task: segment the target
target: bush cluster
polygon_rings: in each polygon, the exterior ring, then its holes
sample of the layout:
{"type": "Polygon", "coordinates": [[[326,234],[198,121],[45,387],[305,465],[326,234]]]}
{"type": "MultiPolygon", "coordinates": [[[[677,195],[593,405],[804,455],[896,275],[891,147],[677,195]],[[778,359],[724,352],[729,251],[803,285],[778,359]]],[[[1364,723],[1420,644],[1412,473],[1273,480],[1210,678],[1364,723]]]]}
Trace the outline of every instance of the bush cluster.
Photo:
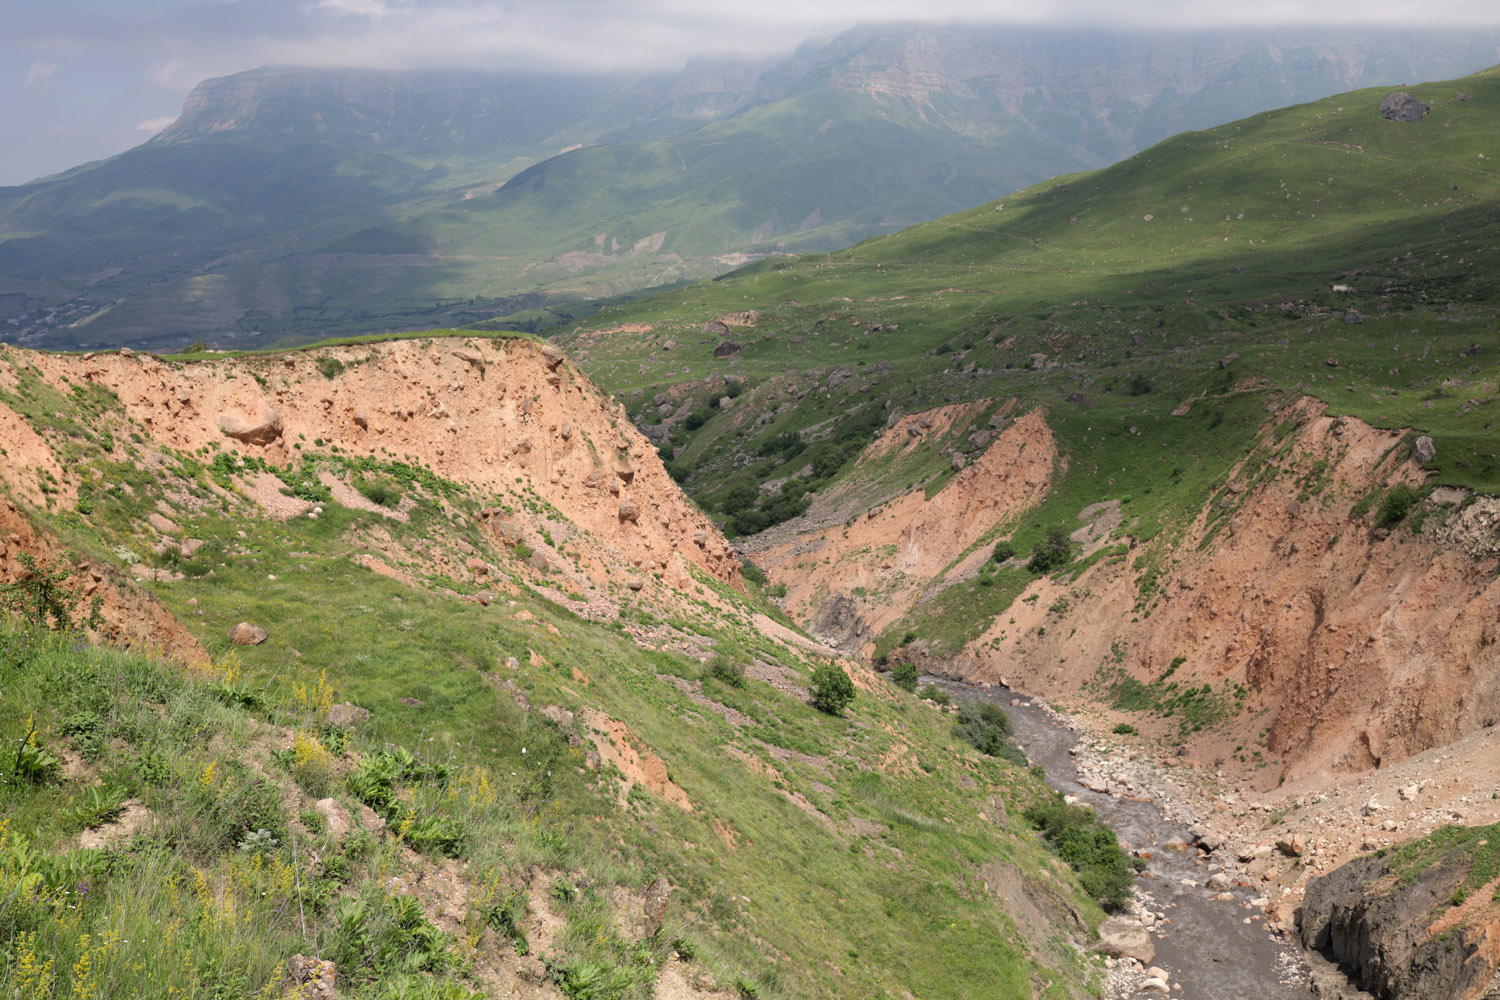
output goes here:
{"type": "Polygon", "coordinates": [[[1013,724],[1001,705],[976,699],[961,701],[953,728],[953,735],[965,741],[984,754],[1001,758],[1024,767],[1027,762],[1025,755],[1012,739],[1013,724]]]}
{"type": "Polygon", "coordinates": [[[1087,892],[1102,905],[1110,909],[1124,908],[1131,896],[1134,872],[1143,867],[1145,863],[1129,857],[1120,847],[1115,833],[1102,823],[1092,810],[1064,802],[1059,795],[1052,802],[1026,810],[1025,818],[1040,830],[1046,843],[1079,874],[1080,882],[1087,892]]]}

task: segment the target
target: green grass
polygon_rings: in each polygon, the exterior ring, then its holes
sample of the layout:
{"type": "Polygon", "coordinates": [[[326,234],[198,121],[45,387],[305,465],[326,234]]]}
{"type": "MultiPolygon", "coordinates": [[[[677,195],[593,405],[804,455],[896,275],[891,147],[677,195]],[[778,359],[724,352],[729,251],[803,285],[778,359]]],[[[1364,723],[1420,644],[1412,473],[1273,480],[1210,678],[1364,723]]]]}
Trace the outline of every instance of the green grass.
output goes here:
{"type": "MultiPolygon", "coordinates": [[[[218,454],[165,452],[154,475],[140,472],[150,440],[132,441],[117,403],[47,397],[33,384],[12,398],[55,421],[48,438],[75,442],[78,476],[92,482],[93,509],[36,512],[79,555],[122,568],[125,555],[182,571],[185,579],[149,585],[206,646],[217,666],[199,679],[151,662],[54,642],[37,658],[8,645],[0,746],[19,746],[32,720],[40,750],[85,753],[95,778],[64,779],[44,759],[21,770],[51,772],[40,784],[9,784],[0,796],[0,814],[66,874],[68,838],[107,812],[116,788],[138,796],[172,824],[155,854],[142,841],[112,849],[98,917],[71,927],[36,925],[69,967],[116,930],[134,942],[139,925],[109,923],[118,900],[135,900],[132,921],[195,920],[193,976],[205,979],[238,967],[230,995],[253,995],[290,953],[342,955],[361,973],[355,987],[376,996],[407,979],[473,988],[463,939],[438,938],[379,883],[399,856],[387,835],[337,867],[340,884],[358,888],[363,910],[348,909],[302,854],[320,832],[310,804],[323,795],[368,804],[432,863],[452,854],[468,865],[467,932],[514,942],[514,895],[532,864],[596,887],[566,909],[567,935],[544,955],[564,982],[630,979],[626,995],[643,996],[667,944],[639,945],[599,919],[610,886],[639,891],[660,873],[676,887],[668,917],[722,984],[742,975],[763,997],[895,994],[903,983],[926,983],[931,995],[961,995],[996,984],[1024,996],[1033,981],[1085,984],[1091,975],[1063,944],[1032,952],[1000,906],[972,888],[980,866],[1005,857],[1045,892],[1077,893],[1023,829],[999,829],[983,817],[989,795],[1001,795],[1015,815],[1047,792],[1014,766],[958,751],[942,717],[904,694],[861,695],[836,719],[759,681],[701,680],[703,694],[751,720],[737,727],[658,677],[703,678],[698,662],[639,648],[622,629],[589,623],[521,588],[518,606],[482,606],[436,589],[455,582],[424,578],[415,589],[374,574],[349,558],[363,532],[379,527],[400,546],[454,536],[481,547],[472,512],[495,501],[406,463],[357,461],[309,447],[298,467],[271,470],[300,482],[310,466],[400,483],[410,523],[326,503],[318,521],[253,519],[208,488],[242,467],[218,454]],[[507,683],[537,706],[595,707],[627,723],[694,801],[688,814],[637,787],[621,807],[613,774],[583,771],[577,736],[517,707],[507,683]],[[215,924],[186,906],[115,873],[135,870],[155,888],[203,869],[217,907],[262,839],[262,865],[293,873],[293,897],[265,890],[281,909],[251,916],[241,933],[205,941],[215,924]],[[196,504],[192,532],[207,543],[191,557],[156,555],[135,534],[148,511],[187,496],[196,504]],[[319,723],[326,704],[350,699],[373,714],[347,745],[319,723]],[[225,632],[242,619],[265,624],[272,636],[262,647],[231,647],[225,632]],[[889,753],[922,762],[878,773],[889,753]],[[948,959],[955,938],[972,958],[957,968],[948,959]],[[471,527],[459,531],[443,511],[467,513],[471,527]],[[298,883],[327,896],[313,909],[298,883]],[[855,834],[856,817],[880,832],[855,834]],[[481,785],[492,804],[471,804],[481,785]],[[724,752],[736,745],[755,766],[724,752]]],[[[673,628],[709,637],[728,663],[777,662],[805,682],[815,665],[708,609],[665,619],[673,628]]],[[[129,959],[145,969],[127,984],[147,995],[185,960],[179,950],[97,954],[99,968],[129,959]]],[[[0,941],[0,953],[19,963],[20,930],[0,941]]],[[[76,981],[57,963],[55,988],[65,995],[76,981]]]]}

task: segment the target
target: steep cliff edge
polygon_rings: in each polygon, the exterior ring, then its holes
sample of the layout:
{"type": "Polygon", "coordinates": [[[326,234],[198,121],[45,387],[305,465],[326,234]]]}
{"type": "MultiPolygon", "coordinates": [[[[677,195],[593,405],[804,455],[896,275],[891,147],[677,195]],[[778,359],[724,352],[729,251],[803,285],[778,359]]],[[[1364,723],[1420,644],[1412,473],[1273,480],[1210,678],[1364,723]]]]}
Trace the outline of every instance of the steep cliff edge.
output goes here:
{"type": "Polygon", "coordinates": [[[1500,827],[1445,827],[1398,849],[1360,857],[1310,884],[1305,897],[1300,935],[1303,945],[1336,961],[1355,983],[1381,1000],[1468,1000],[1492,994],[1500,968],[1500,908],[1495,901],[1497,852],[1500,848],[1500,827]]]}
{"type": "MultiPolygon", "coordinates": [[[[407,518],[411,502],[395,503],[403,481],[409,494],[429,488],[448,514],[425,545],[401,545],[376,529],[354,537],[362,564],[384,575],[505,591],[524,581],[584,615],[612,618],[625,600],[675,607],[718,600],[700,581],[739,588],[738,561],[720,535],[669,479],[650,445],[618,414],[618,407],[551,349],[522,339],[442,337],[240,358],[173,361],[133,354],[52,355],[12,349],[0,356],[0,429],[8,458],[0,478],[15,498],[38,513],[40,524],[19,526],[10,547],[47,556],[62,549],[47,538],[77,531],[116,550],[97,562],[112,628],[201,659],[201,646],[179,643],[170,625],[117,600],[108,579],[207,572],[195,563],[194,519],[236,504],[261,517],[316,516],[322,495],[394,518],[407,518]],[[469,517],[447,500],[448,483],[480,501],[469,517]],[[373,481],[388,486],[387,509],[357,492],[373,481]]],[[[26,520],[14,501],[8,516],[26,520]]]]}
{"type": "MultiPolygon", "coordinates": [[[[974,681],[1007,682],[1029,692],[1117,711],[1139,728],[1184,744],[1190,758],[1241,771],[1252,784],[1268,787],[1284,777],[1367,771],[1457,739],[1500,720],[1494,503],[1453,490],[1425,492],[1409,435],[1326,413],[1323,403],[1304,397],[1273,409],[1245,456],[1224,466],[1201,509],[1181,511],[1173,525],[1141,541],[1125,481],[1113,487],[1119,499],[1067,510],[1066,471],[1054,482],[1052,438],[1040,409],[1018,418],[931,499],[910,492],[845,525],[810,530],[753,554],[787,590],[786,607],[817,633],[917,663],[927,671],[974,681]],[[990,600],[974,575],[990,554],[978,541],[1005,537],[1021,516],[1072,522],[1074,563],[1064,572],[1026,576],[1012,600],[989,604],[991,617],[957,649],[932,632],[923,609],[964,594],[990,600]]],[[[891,445],[884,438],[867,452],[867,461],[891,445]]]]}

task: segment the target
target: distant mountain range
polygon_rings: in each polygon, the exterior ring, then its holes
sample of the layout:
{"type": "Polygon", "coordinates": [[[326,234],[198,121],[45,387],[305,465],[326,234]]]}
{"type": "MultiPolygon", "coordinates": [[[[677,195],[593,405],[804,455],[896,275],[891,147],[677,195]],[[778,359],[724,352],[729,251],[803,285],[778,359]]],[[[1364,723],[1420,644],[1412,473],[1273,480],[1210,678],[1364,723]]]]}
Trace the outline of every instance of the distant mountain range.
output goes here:
{"type": "Polygon", "coordinates": [[[567,75],[265,68],[201,83],[174,124],[137,149],[22,186],[0,189],[0,339],[46,347],[211,345],[245,347],[331,335],[480,323],[543,326],[569,315],[581,303],[716,274],[764,256],[839,247],[967,207],[1045,178],[1108,164],[1175,133],[1362,86],[1456,76],[1500,62],[1500,33],[1318,30],[1134,34],[918,24],[862,27],[778,61],[692,63],[679,73],[567,75]]]}

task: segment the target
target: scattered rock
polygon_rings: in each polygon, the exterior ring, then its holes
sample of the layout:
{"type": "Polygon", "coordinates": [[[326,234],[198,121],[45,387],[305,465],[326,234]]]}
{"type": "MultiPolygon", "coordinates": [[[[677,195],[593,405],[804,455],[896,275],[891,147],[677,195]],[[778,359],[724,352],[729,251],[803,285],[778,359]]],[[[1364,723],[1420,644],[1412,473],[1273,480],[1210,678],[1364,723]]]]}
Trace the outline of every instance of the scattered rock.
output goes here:
{"type": "Polygon", "coordinates": [[[330,1000],[334,997],[337,974],[335,962],[297,954],[287,961],[286,984],[293,988],[297,1000],[330,1000]]]}
{"type": "Polygon", "coordinates": [[[1426,116],[1430,111],[1430,107],[1409,91],[1394,91],[1384,98],[1379,107],[1381,115],[1388,120],[1402,122],[1411,122],[1426,116]]]}
{"type": "Polygon", "coordinates": [[[1399,793],[1400,801],[1407,802],[1415,800],[1418,796],[1420,789],[1416,783],[1400,788],[1399,793]]]}
{"type": "Polygon", "coordinates": [[[366,723],[372,714],[366,709],[347,702],[333,705],[329,710],[327,718],[328,723],[343,728],[348,728],[366,723]]]}
{"type": "Polygon", "coordinates": [[[1300,835],[1289,835],[1276,840],[1275,847],[1280,853],[1288,857],[1298,857],[1306,851],[1306,840],[1300,835]]]}
{"type": "Polygon", "coordinates": [[[162,514],[154,511],[149,514],[147,519],[149,524],[157,531],[164,534],[177,534],[181,529],[177,524],[162,514]]]}
{"type": "Polygon", "coordinates": [[[1094,946],[1095,951],[1117,958],[1133,958],[1145,965],[1155,958],[1155,949],[1147,929],[1136,919],[1119,915],[1107,917],[1099,927],[1099,940],[1094,946]]]}
{"type": "Polygon", "coordinates": [[[261,446],[268,445],[281,436],[283,429],[282,417],[274,410],[267,407],[258,420],[252,420],[229,414],[219,417],[219,427],[224,434],[243,443],[261,446]]]}
{"type": "Polygon", "coordinates": [[[268,638],[268,631],[262,627],[246,622],[241,622],[231,628],[228,633],[229,640],[236,645],[248,646],[263,644],[268,638]]]}
{"type": "Polygon", "coordinates": [[[626,580],[626,587],[632,591],[639,591],[643,589],[644,585],[644,581],[638,577],[631,577],[626,580]]]}

